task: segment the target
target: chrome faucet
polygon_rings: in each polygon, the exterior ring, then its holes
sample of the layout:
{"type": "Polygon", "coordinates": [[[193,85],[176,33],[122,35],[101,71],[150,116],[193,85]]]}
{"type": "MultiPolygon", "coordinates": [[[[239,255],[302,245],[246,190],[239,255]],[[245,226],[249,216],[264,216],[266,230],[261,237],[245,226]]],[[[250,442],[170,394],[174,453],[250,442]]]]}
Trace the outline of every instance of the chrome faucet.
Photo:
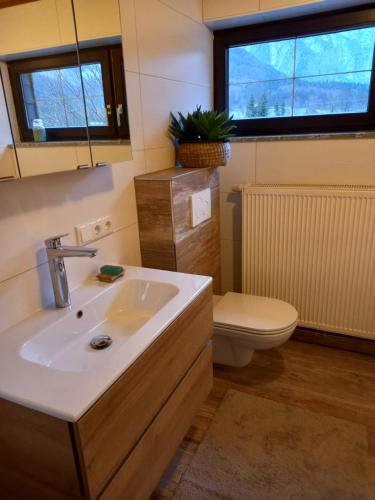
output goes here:
{"type": "Polygon", "coordinates": [[[66,246],[62,246],[61,239],[69,234],[65,234],[46,239],[45,242],[51,278],[57,308],[64,308],[71,305],[71,301],[68,284],[64,260],[65,257],[86,257],[93,258],[97,253],[97,249],[93,248],[66,246]]]}

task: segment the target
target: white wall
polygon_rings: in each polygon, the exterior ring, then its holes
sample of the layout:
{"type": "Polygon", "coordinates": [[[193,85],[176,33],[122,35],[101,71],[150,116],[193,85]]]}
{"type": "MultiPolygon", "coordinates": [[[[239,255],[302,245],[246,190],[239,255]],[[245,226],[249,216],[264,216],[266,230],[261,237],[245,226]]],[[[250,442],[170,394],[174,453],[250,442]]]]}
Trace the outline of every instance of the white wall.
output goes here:
{"type": "Polygon", "coordinates": [[[170,111],[187,111],[200,104],[205,107],[211,106],[211,67],[212,35],[202,24],[202,0],[121,0],[124,34],[126,75],[133,157],[132,161],[97,170],[56,174],[20,180],[9,184],[0,184],[0,331],[21,320],[36,310],[53,302],[53,298],[44,249],[44,239],[55,234],[69,232],[67,243],[75,244],[74,226],[107,214],[113,217],[115,233],[94,244],[100,249],[96,259],[66,259],[70,288],[76,287],[89,276],[93,275],[102,263],[118,262],[140,265],[140,254],[133,177],[146,172],[174,166],[174,152],[166,133],[170,111]]]}
{"type": "Polygon", "coordinates": [[[306,140],[259,141],[238,143],[232,143],[232,157],[230,163],[225,167],[221,167],[221,217],[222,257],[222,275],[223,293],[229,290],[241,291],[241,198],[240,193],[231,192],[233,184],[250,183],[311,184],[334,184],[367,185],[375,186],[375,138],[313,139],[306,140]]]}

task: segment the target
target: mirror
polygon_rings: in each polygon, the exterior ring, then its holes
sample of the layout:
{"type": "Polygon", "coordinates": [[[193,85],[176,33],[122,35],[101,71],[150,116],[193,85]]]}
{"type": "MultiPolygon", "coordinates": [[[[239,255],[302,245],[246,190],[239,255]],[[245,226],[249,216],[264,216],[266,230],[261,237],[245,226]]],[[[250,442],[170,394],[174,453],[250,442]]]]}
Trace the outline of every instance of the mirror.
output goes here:
{"type": "Polygon", "coordinates": [[[20,176],[25,177],[80,168],[88,168],[92,165],[88,137],[76,39],[73,8],[70,0],[39,0],[0,9],[0,58],[2,79],[13,135],[20,176]]]}
{"type": "Polygon", "coordinates": [[[97,166],[107,163],[114,163],[131,159],[131,151],[129,137],[129,129],[126,99],[125,78],[122,43],[122,33],[119,0],[73,0],[74,13],[76,22],[77,38],[86,104],[89,134],[93,164],[97,166]]]}
{"type": "Polygon", "coordinates": [[[0,77],[0,182],[13,180],[19,178],[18,165],[15,153],[14,144],[5,97],[2,80],[0,77]]]}
{"type": "Polygon", "coordinates": [[[120,16],[118,0],[33,0],[12,6],[0,7],[0,69],[1,73],[0,106],[0,177],[18,178],[63,171],[97,167],[131,159],[126,99],[120,16]],[[6,107],[1,99],[1,95],[5,96],[6,107]],[[13,175],[10,169],[13,164],[13,175]]]}

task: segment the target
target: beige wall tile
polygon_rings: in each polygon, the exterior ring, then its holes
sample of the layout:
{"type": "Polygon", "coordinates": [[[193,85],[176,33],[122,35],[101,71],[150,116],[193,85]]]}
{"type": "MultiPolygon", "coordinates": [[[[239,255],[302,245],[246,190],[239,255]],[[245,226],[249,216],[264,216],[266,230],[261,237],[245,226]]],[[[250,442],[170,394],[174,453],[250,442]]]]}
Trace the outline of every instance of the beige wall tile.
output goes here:
{"type": "Polygon", "coordinates": [[[241,275],[242,270],[241,257],[241,245],[239,241],[225,240],[221,240],[221,261],[222,271],[221,269],[222,277],[222,295],[229,291],[241,292],[241,284],[242,280],[241,275]]]}
{"type": "Polygon", "coordinates": [[[144,133],[145,149],[150,149],[170,146],[170,140],[168,136],[168,127],[170,120],[170,112],[176,113],[179,111],[184,112],[191,111],[199,104],[205,108],[209,108],[211,103],[211,91],[209,87],[205,87],[149,76],[141,75],[141,94],[143,113],[144,133]]]}
{"type": "Polygon", "coordinates": [[[136,151],[144,149],[143,119],[142,114],[142,109],[140,85],[140,77],[139,73],[134,73],[126,70],[126,89],[128,97],[127,101],[128,111],[128,116],[130,128],[130,134],[132,150],[136,151]]]}
{"type": "Polygon", "coordinates": [[[224,167],[220,167],[221,185],[221,192],[231,192],[234,184],[238,184],[251,183],[255,182],[255,169],[256,147],[256,142],[249,142],[247,143],[231,143],[231,158],[228,164],[224,167]]]}
{"type": "Polygon", "coordinates": [[[348,184],[362,184],[375,185],[374,153],[375,149],[375,139],[334,139],[332,140],[321,140],[261,142],[257,143],[257,183],[348,184]]]}
{"type": "Polygon", "coordinates": [[[220,208],[221,224],[220,228],[221,232],[221,236],[223,239],[241,241],[242,221],[242,204],[241,193],[237,192],[230,193],[220,193],[220,208]]]}
{"type": "Polygon", "coordinates": [[[0,333],[19,321],[21,321],[37,311],[42,307],[47,307],[53,300],[52,288],[50,283],[49,271],[47,263],[37,268],[33,268],[21,274],[16,275],[11,279],[4,282],[0,283],[0,333]]]}
{"type": "Polygon", "coordinates": [[[97,217],[102,216],[99,214],[111,215],[114,230],[130,226],[137,223],[137,214],[135,198],[134,181],[134,176],[143,174],[145,171],[145,155],[144,151],[138,151],[133,153],[133,160],[125,163],[118,164],[108,167],[111,171],[113,182],[112,196],[108,197],[107,193],[100,194],[97,200],[99,208],[94,211],[94,207],[90,207],[90,213],[100,212],[97,217]]]}
{"type": "Polygon", "coordinates": [[[136,11],[140,72],[144,74],[202,85],[209,86],[211,82],[212,33],[203,25],[197,23],[157,0],[138,0],[136,4],[136,11]]]}
{"type": "Polygon", "coordinates": [[[146,170],[148,173],[166,169],[171,168],[175,166],[175,152],[174,147],[170,146],[166,147],[154,149],[149,149],[145,151],[146,159],[146,170]]]}
{"type": "Polygon", "coordinates": [[[136,21],[135,14],[135,0],[119,0],[121,16],[123,37],[122,37],[124,52],[125,69],[128,71],[139,72],[139,65],[137,41],[136,21]]]}

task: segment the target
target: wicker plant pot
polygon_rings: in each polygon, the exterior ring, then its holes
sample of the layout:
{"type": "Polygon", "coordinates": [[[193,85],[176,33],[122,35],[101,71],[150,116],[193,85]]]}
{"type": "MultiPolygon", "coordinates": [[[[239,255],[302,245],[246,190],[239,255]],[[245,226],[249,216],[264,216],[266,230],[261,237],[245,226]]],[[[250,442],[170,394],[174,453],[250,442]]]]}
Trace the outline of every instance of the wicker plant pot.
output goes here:
{"type": "Polygon", "coordinates": [[[179,144],[178,153],[178,162],[184,167],[190,168],[215,167],[226,165],[230,157],[230,153],[231,147],[229,142],[186,142],[179,144]]]}

